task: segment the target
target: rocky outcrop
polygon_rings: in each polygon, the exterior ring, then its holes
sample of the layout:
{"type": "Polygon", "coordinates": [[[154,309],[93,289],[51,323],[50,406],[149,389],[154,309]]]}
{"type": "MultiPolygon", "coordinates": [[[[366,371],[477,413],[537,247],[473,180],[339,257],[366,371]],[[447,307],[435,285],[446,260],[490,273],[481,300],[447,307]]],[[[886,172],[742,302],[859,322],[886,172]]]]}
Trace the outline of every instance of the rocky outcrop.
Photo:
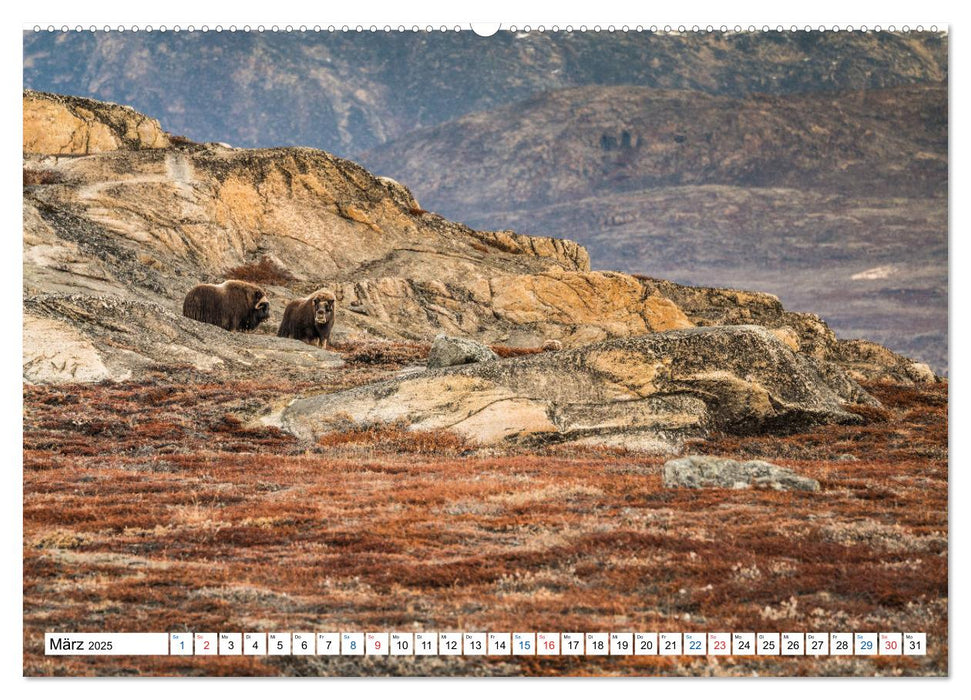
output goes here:
{"type": "Polygon", "coordinates": [[[485,345],[470,339],[450,337],[440,333],[434,340],[430,349],[426,364],[430,368],[448,367],[494,360],[498,359],[498,355],[485,345]]]}
{"type": "MultiPolygon", "coordinates": [[[[612,272],[590,271],[587,251],[571,241],[527,236],[507,231],[479,232],[423,210],[405,186],[322,151],[300,148],[246,150],[155,138],[153,122],[125,107],[26,91],[24,95],[25,134],[44,134],[54,114],[67,113],[104,126],[114,139],[113,150],[82,146],[33,139],[24,160],[24,306],[53,321],[66,321],[82,343],[90,343],[110,376],[141,376],[149,367],[186,366],[185,354],[160,352],[146,345],[156,338],[158,318],[173,334],[169,342],[203,354],[196,335],[179,320],[183,295],[198,282],[219,282],[267,258],[286,273],[274,281],[255,280],[268,291],[274,323],[287,302],[327,285],[343,295],[342,312],[334,332],[337,339],[429,341],[440,333],[515,347],[538,347],[552,339],[571,349],[593,343],[709,324],[767,324],[792,349],[838,365],[850,360],[834,351],[840,344],[822,321],[785,313],[777,299],[757,294],[688,288],[612,272]],[[65,307],[59,299],[71,299],[69,307],[93,310],[76,318],[58,316],[65,307]],[[127,328],[122,345],[103,330],[115,321],[127,328]],[[151,361],[143,362],[125,353],[126,342],[151,361]],[[112,321],[100,322],[100,309],[111,309],[112,321]],[[140,313],[148,305],[160,313],[140,313]]],[[[859,377],[889,376],[917,382],[927,376],[897,370],[908,363],[892,353],[858,352],[850,358],[859,377]]],[[[286,343],[254,335],[252,341],[222,336],[210,340],[218,348],[240,346],[241,362],[220,354],[225,367],[248,367],[245,352],[263,353],[262,343],[286,343]]],[[[46,348],[29,345],[27,361],[50,354],[46,348]]],[[[305,366],[314,378],[319,365],[294,360],[286,371],[305,366]]],[[[90,372],[78,370],[73,377],[93,378],[105,375],[94,363],[90,372]]],[[[205,366],[209,360],[189,359],[188,366],[205,366]]]]}
{"type": "Polygon", "coordinates": [[[707,456],[688,456],[665,462],[663,474],[663,485],[668,488],[728,488],[732,489],[763,488],[782,490],[819,491],[820,485],[818,481],[798,475],[792,470],[759,460],[740,462],[729,459],[707,456]]]}
{"type": "Polygon", "coordinates": [[[475,337],[484,342],[537,348],[548,339],[557,339],[572,347],[613,338],[690,327],[694,325],[674,303],[658,294],[647,292],[635,278],[618,273],[551,270],[542,274],[476,276],[472,269],[466,279],[449,281],[393,277],[365,280],[340,285],[348,315],[347,323],[370,334],[393,339],[426,340],[432,332],[475,337]]]}
{"type": "Polygon", "coordinates": [[[280,416],[283,427],[308,440],[332,431],[398,422],[419,430],[450,430],[476,442],[488,444],[509,440],[531,442],[563,442],[616,445],[659,452],[678,450],[686,437],[701,437],[716,429],[736,434],[796,430],[815,423],[853,423],[862,420],[843,406],[848,403],[877,403],[845,374],[793,351],[768,330],[756,326],[729,326],[680,330],[606,342],[554,353],[486,362],[456,368],[433,370],[334,394],[296,399],[280,416]]]}
{"type": "Polygon", "coordinates": [[[939,380],[926,364],[915,362],[875,343],[864,340],[840,340],[828,325],[815,314],[786,311],[777,297],[770,294],[748,291],[687,286],[668,281],[641,277],[641,281],[647,293],[669,299],[681,309],[692,324],[700,326],[739,324],[755,324],[768,328],[792,349],[820,360],[837,364],[858,381],[886,381],[906,383],[934,382],[939,380]]]}
{"type": "MultiPolygon", "coordinates": [[[[278,350],[285,373],[304,369],[312,376],[332,361],[278,339],[198,331],[179,316],[184,293],[197,282],[225,280],[228,271],[267,258],[279,263],[292,278],[285,286],[266,285],[277,320],[286,301],[326,284],[350,289],[351,313],[344,314],[337,335],[429,340],[441,331],[505,340],[520,322],[497,317],[487,306],[491,279],[499,291],[518,279],[543,274],[589,274],[585,250],[566,240],[534,239],[509,232],[478,232],[423,211],[403,184],[374,176],[355,164],[312,149],[239,150],[216,144],[171,143],[152,120],[118,105],[25,91],[24,96],[25,151],[24,222],[24,304],[37,317],[25,327],[25,381],[88,381],[135,377],[164,367],[253,372],[278,350]],[[69,356],[54,353],[42,336],[61,338],[69,356]],[[159,345],[159,331],[168,336],[168,344],[159,345]],[[123,341],[108,329],[122,328],[123,341]],[[485,288],[485,301],[473,296],[485,288]],[[169,352],[169,344],[186,350],[169,352]]],[[[582,319],[580,299],[565,303],[564,313],[582,319]]],[[[529,336],[539,338],[548,322],[529,324],[529,336]]]]}
{"type": "Polygon", "coordinates": [[[875,380],[902,383],[933,383],[941,381],[926,363],[915,362],[876,343],[858,338],[857,340],[838,340],[836,350],[830,357],[848,372],[853,377],[859,380],[875,380]]]}
{"type": "Polygon", "coordinates": [[[128,107],[82,98],[24,90],[23,151],[30,154],[83,155],[112,151],[163,148],[170,146],[170,139],[155,119],[151,119],[128,107]]]}

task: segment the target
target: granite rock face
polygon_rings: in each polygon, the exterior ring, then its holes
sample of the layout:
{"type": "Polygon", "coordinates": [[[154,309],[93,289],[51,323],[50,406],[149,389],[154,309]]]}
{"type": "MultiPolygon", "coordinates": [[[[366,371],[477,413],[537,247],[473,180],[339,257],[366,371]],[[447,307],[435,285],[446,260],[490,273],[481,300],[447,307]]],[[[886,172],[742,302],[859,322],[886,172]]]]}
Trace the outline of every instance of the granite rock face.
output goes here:
{"type": "Polygon", "coordinates": [[[470,339],[452,337],[440,334],[433,340],[427,361],[428,368],[441,368],[494,360],[498,359],[498,355],[485,345],[470,339]]]}
{"type": "Polygon", "coordinates": [[[75,156],[120,150],[134,150],[170,147],[169,138],[157,120],[149,118],[128,107],[88,99],[24,91],[24,152],[75,156]]]}
{"type": "Polygon", "coordinates": [[[418,430],[449,430],[482,444],[506,441],[615,445],[655,452],[677,452],[687,437],[701,437],[715,429],[738,434],[793,431],[818,423],[861,423],[861,418],[844,407],[851,403],[876,404],[875,400],[837,368],[824,365],[791,350],[770,331],[756,326],[729,326],[680,330],[591,344],[580,348],[424,372],[338,393],[295,399],[279,418],[284,428],[303,438],[312,439],[329,432],[396,422],[418,430]]]}
{"type": "Polygon", "coordinates": [[[789,469],[758,460],[739,462],[734,460],[709,456],[688,456],[666,462],[664,466],[663,483],[666,488],[727,488],[731,489],[762,488],[783,490],[819,491],[821,485],[815,480],[800,476],[789,469]]]}
{"type": "Polygon", "coordinates": [[[483,342],[523,347],[539,347],[549,339],[558,340],[565,346],[573,347],[614,338],[691,327],[692,323],[672,301],[648,290],[634,277],[620,273],[593,271],[550,270],[539,274],[498,274],[485,268],[469,267],[464,278],[445,281],[428,278],[429,272],[416,272],[417,277],[407,278],[397,276],[364,279],[339,285],[348,309],[356,315],[346,320],[356,328],[376,336],[392,339],[427,340],[439,333],[456,336],[474,337],[483,342]]]}

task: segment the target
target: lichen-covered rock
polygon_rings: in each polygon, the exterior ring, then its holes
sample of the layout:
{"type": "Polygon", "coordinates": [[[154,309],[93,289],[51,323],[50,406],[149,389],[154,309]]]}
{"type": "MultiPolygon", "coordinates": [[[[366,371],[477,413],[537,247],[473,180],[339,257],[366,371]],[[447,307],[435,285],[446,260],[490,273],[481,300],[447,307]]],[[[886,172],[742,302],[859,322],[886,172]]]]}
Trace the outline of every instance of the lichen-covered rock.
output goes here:
{"type": "Polygon", "coordinates": [[[688,456],[668,461],[664,464],[663,483],[666,488],[726,488],[733,489],[758,488],[767,488],[778,490],[818,491],[821,487],[817,481],[797,474],[792,470],[763,461],[756,460],[741,462],[729,459],[709,456],[688,456]]]}
{"type": "Polygon", "coordinates": [[[792,349],[821,360],[837,364],[857,381],[888,381],[900,383],[932,383],[940,381],[927,365],[915,362],[876,343],[864,340],[840,340],[824,321],[816,314],[785,311],[777,296],[764,293],[722,288],[692,287],[664,280],[640,278],[646,292],[668,299],[680,309],[691,323],[700,326],[744,324],[755,324],[768,328],[792,349]]]}
{"type": "Polygon", "coordinates": [[[942,381],[934,373],[927,364],[916,362],[871,341],[857,339],[838,341],[837,348],[831,358],[845,369],[850,375],[858,380],[887,381],[902,383],[934,383],[942,381]]]}
{"type": "Polygon", "coordinates": [[[613,445],[659,452],[677,451],[687,437],[702,437],[714,429],[740,434],[795,430],[819,423],[857,423],[862,418],[844,408],[844,403],[878,403],[850,379],[830,367],[824,372],[817,362],[792,351],[769,331],[754,325],[687,329],[599,343],[575,349],[424,372],[334,394],[297,399],[285,410],[281,423],[298,437],[311,438],[333,431],[399,421],[417,430],[447,429],[484,444],[506,440],[566,442],[613,445]]]}
{"type": "Polygon", "coordinates": [[[25,90],[23,97],[23,152],[30,153],[60,155],[84,155],[119,150],[132,150],[169,147],[170,143],[168,136],[161,128],[157,120],[151,119],[128,107],[87,99],[25,90]]]}
{"type": "Polygon", "coordinates": [[[470,339],[453,337],[440,334],[433,340],[426,363],[429,368],[438,368],[455,366],[498,359],[498,355],[485,345],[470,339]]]}

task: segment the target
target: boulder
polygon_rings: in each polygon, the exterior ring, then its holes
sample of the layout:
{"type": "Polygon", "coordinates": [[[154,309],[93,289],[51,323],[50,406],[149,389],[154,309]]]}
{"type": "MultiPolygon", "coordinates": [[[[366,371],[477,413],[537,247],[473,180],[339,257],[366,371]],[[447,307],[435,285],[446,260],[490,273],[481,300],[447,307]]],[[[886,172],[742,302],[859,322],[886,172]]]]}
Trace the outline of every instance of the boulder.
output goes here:
{"type": "Polygon", "coordinates": [[[708,456],[688,456],[668,461],[664,464],[663,483],[666,488],[729,488],[733,489],[758,488],[768,488],[776,490],[789,490],[818,491],[821,485],[815,480],[800,476],[792,470],[759,460],[740,462],[731,459],[708,456]]]}
{"type": "Polygon", "coordinates": [[[557,353],[544,353],[458,367],[435,369],[337,393],[296,399],[285,409],[281,421],[285,429],[308,440],[333,431],[399,421],[414,430],[451,430],[473,441],[485,444],[508,441],[613,445],[656,452],[678,451],[687,437],[703,437],[714,429],[742,435],[764,431],[789,432],[820,423],[858,423],[863,419],[843,407],[847,403],[878,403],[838,369],[794,352],[772,333],[756,325],[685,329],[599,343],[557,353]]]}
{"type": "Polygon", "coordinates": [[[448,367],[498,359],[498,355],[485,345],[474,340],[448,336],[440,333],[432,343],[427,361],[427,367],[432,368],[448,367]]]}

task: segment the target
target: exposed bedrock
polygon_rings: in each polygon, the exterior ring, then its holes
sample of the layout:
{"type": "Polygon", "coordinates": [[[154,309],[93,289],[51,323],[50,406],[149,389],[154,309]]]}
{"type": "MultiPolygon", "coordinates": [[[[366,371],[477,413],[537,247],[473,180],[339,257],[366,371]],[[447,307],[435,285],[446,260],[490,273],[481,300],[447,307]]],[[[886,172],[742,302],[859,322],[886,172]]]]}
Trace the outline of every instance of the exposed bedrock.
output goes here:
{"type": "Polygon", "coordinates": [[[686,438],[701,437],[714,430],[740,434],[768,431],[790,431],[821,423],[855,423],[862,419],[845,407],[852,403],[875,404],[875,400],[838,368],[795,352],[773,333],[758,326],[723,326],[685,329],[599,343],[561,352],[483,362],[456,368],[436,369],[334,394],[297,398],[283,412],[280,423],[299,437],[312,439],[329,432],[397,422],[417,430],[449,430],[484,445],[503,441],[554,442],[613,445],[658,452],[677,452],[686,438]]]}

